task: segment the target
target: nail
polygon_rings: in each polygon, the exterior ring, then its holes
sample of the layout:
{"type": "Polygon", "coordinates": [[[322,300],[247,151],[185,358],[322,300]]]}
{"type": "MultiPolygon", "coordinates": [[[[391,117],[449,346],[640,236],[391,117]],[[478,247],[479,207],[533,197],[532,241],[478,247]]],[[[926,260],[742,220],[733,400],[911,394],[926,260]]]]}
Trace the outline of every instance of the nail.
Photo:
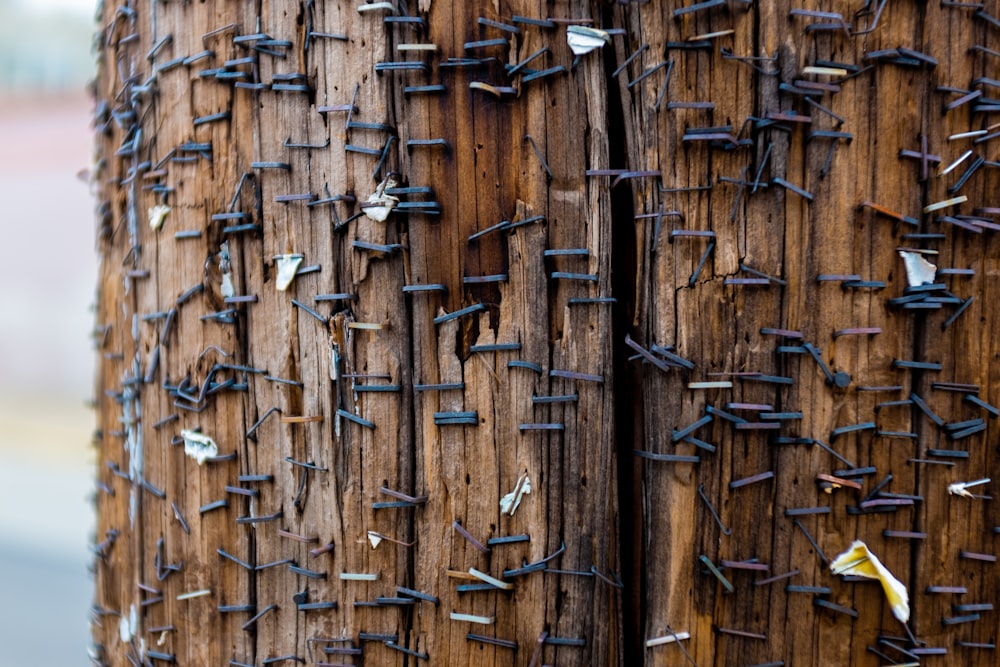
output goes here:
{"type": "Polygon", "coordinates": [[[774,478],[774,473],[771,471],[766,471],[755,475],[730,482],[729,487],[733,489],[739,488],[759,482],[774,478]]]}
{"type": "MultiPolygon", "coordinates": [[[[533,371],[539,375],[543,373],[543,369],[541,365],[522,360],[510,360],[508,363],[508,368],[524,368],[533,371]]],[[[464,387],[464,383],[462,383],[462,387],[464,387]]],[[[414,389],[417,390],[415,385],[414,389]]]]}
{"type": "Polygon", "coordinates": [[[549,645],[573,647],[582,647],[586,645],[585,639],[581,638],[570,638],[554,637],[550,635],[544,639],[544,644],[549,645]]]}
{"type": "Polygon", "coordinates": [[[626,345],[637,351],[642,358],[655,366],[665,373],[669,374],[671,370],[671,366],[661,359],[655,356],[633,340],[629,334],[626,334],[625,341],[626,345]]]}
{"type": "Polygon", "coordinates": [[[515,641],[501,639],[473,633],[469,632],[466,636],[467,640],[472,641],[476,641],[506,648],[512,649],[516,651],[518,647],[518,643],[515,641]]]}
{"type": "Polygon", "coordinates": [[[490,549],[484,545],[471,535],[462,525],[460,519],[455,519],[453,522],[452,527],[460,534],[475,548],[483,554],[490,554],[490,549]]]}
{"type": "Polygon", "coordinates": [[[772,184],[781,186],[795,193],[811,202],[813,199],[813,194],[779,177],[774,177],[771,181],[772,184]]]}
{"type": "Polygon", "coordinates": [[[786,579],[796,576],[801,572],[797,569],[793,569],[793,570],[764,579],[755,580],[755,586],[760,586],[765,585],[786,579]]]}
{"type": "Polygon", "coordinates": [[[154,486],[145,479],[140,480],[140,486],[151,493],[155,496],[162,499],[166,499],[166,492],[154,486]]]}
{"type": "MultiPolygon", "coordinates": [[[[389,71],[418,71],[428,73],[428,67],[425,63],[417,61],[383,61],[375,64],[374,70],[378,73],[389,71]]],[[[503,40],[505,44],[507,40],[503,40]]]]}
{"type": "MultiPolygon", "coordinates": [[[[236,522],[238,524],[249,524],[254,525],[258,523],[262,523],[275,521],[283,517],[283,511],[279,511],[271,515],[253,516],[237,517],[236,522]]],[[[259,569],[264,566],[259,566],[254,569],[259,569]]]]}
{"type": "Polygon", "coordinates": [[[875,430],[876,426],[874,422],[863,422],[857,424],[849,425],[836,428],[831,431],[830,436],[831,442],[841,435],[854,432],[866,430],[875,430]]]}
{"type": "Polygon", "coordinates": [[[524,535],[516,535],[490,538],[487,542],[487,546],[492,546],[506,544],[510,544],[530,541],[530,536],[526,534],[524,535]]]}
{"type": "Polygon", "coordinates": [[[524,137],[531,145],[537,157],[541,163],[549,181],[551,181],[553,177],[552,172],[545,158],[534,139],[530,134],[525,134],[524,137]]]}
{"type": "Polygon", "coordinates": [[[277,604],[270,604],[246,621],[241,627],[242,630],[247,631],[255,626],[258,621],[265,615],[271,611],[278,609],[277,604]]]}
{"type": "Polygon", "coordinates": [[[224,499],[212,502],[211,502],[200,507],[198,512],[203,515],[208,512],[218,509],[228,507],[228,500],[224,499]]]}
{"type": "MultiPolygon", "coordinates": [[[[390,648],[391,648],[421,660],[429,660],[430,658],[429,654],[421,652],[401,646],[392,641],[388,641],[383,644],[390,648]]],[[[454,613],[451,614],[454,618],[454,613]]]]}
{"type": "Polygon", "coordinates": [[[630,90],[647,78],[656,72],[668,66],[668,61],[662,61],[645,70],[637,77],[626,84],[626,88],[630,90]]]}
{"type": "Polygon", "coordinates": [[[882,327],[853,327],[835,331],[833,332],[832,337],[836,339],[842,336],[849,335],[874,335],[882,333],[882,327]]]}
{"type": "Polygon", "coordinates": [[[624,588],[624,584],[618,576],[613,574],[609,577],[600,572],[596,565],[592,565],[589,572],[599,579],[615,588],[622,589],[624,588]]]}
{"type": "Polygon", "coordinates": [[[734,593],[735,589],[732,584],[728,580],[722,573],[711,561],[706,555],[700,555],[699,560],[708,568],[710,572],[724,587],[728,593],[734,593]]]}
{"type": "Polygon", "coordinates": [[[246,433],[246,437],[257,443],[256,435],[255,437],[254,433],[270,415],[276,412],[281,413],[281,409],[276,406],[267,410],[250,428],[246,433]]]}
{"type": "Polygon", "coordinates": [[[691,434],[702,427],[712,422],[714,418],[712,414],[707,414],[697,420],[693,423],[679,430],[674,430],[672,433],[672,442],[676,442],[691,434]]]}
{"type": "Polygon", "coordinates": [[[411,139],[407,140],[406,145],[409,150],[415,147],[435,147],[439,146],[450,150],[450,144],[443,138],[436,138],[434,139],[411,139]]]}
{"type": "Polygon", "coordinates": [[[254,567],[248,563],[227,552],[221,548],[217,548],[217,553],[221,556],[233,562],[250,571],[254,571],[254,567]]]}
{"type": "Polygon", "coordinates": [[[832,602],[821,598],[814,598],[813,603],[818,606],[843,614],[847,615],[853,618],[858,618],[859,615],[857,611],[851,608],[841,605],[832,602]]]}
{"type": "Polygon", "coordinates": [[[716,633],[746,638],[766,640],[767,636],[763,634],[734,629],[715,626],[713,628],[716,633]]]}
{"type": "Polygon", "coordinates": [[[525,84],[531,81],[555,75],[561,73],[566,73],[569,71],[563,66],[559,65],[553,67],[547,68],[522,76],[521,83],[525,84]]]}
{"type": "Polygon", "coordinates": [[[374,430],[376,426],[374,422],[368,421],[353,413],[343,409],[337,409],[336,415],[361,426],[368,429],[374,430]]]}
{"type": "Polygon", "coordinates": [[[508,278],[508,274],[493,274],[495,275],[473,276],[467,276],[463,277],[463,284],[482,284],[506,282],[508,278]]]}
{"type": "Polygon", "coordinates": [[[674,60],[671,59],[668,63],[666,73],[655,103],[654,106],[654,110],[658,112],[662,102],[667,92],[669,83],[674,65],[674,60]]]}
{"type": "MultiPolygon", "coordinates": [[[[420,392],[421,391],[440,391],[463,390],[465,386],[464,382],[460,382],[458,383],[428,384],[415,384],[413,387],[414,391],[420,392]]],[[[508,362],[509,364],[515,362],[508,362]]]]}
{"type": "Polygon", "coordinates": [[[991,418],[995,418],[1000,416],[1000,409],[987,403],[973,394],[965,394],[962,399],[987,411],[991,418]]]}
{"type": "Polygon", "coordinates": [[[918,394],[911,392],[910,398],[917,407],[933,422],[939,427],[943,428],[945,421],[933,412],[929,406],[918,394]]]}
{"type": "MultiPolygon", "coordinates": [[[[178,307],[184,304],[194,296],[204,290],[204,283],[198,283],[185,291],[177,298],[176,303],[178,307]]],[[[173,311],[168,311],[168,319],[171,317],[169,313],[173,311]]]]}
{"type": "MultiPolygon", "coordinates": [[[[813,537],[805,527],[798,519],[794,519],[793,524],[800,529],[825,567],[829,562],[827,558],[813,537]]],[[[787,509],[786,511],[786,516],[788,516],[787,509]]]]}
{"type": "Polygon", "coordinates": [[[554,369],[549,371],[549,377],[555,377],[574,380],[595,382],[600,384],[603,383],[604,379],[602,375],[580,373],[571,371],[554,369]]]}
{"type": "Polygon", "coordinates": [[[893,530],[885,529],[883,532],[883,536],[889,538],[915,539],[922,540],[927,538],[927,533],[922,532],[893,530]]]}
{"type": "Polygon", "coordinates": [[[792,508],[786,508],[783,514],[787,517],[821,514],[829,514],[832,509],[828,506],[820,506],[818,507],[792,508]]]}
{"type": "Polygon", "coordinates": [[[290,572],[307,577],[312,579],[325,580],[328,575],[324,572],[319,572],[300,567],[291,562],[288,568],[290,572]]]}
{"type": "Polygon", "coordinates": [[[537,667],[538,663],[541,658],[543,646],[549,635],[548,630],[543,630],[536,641],[536,645],[529,662],[529,667],[537,667]]]}
{"type": "Polygon", "coordinates": [[[434,318],[433,323],[436,325],[467,315],[487,310],[486,308],[482,303],[477,303],[470,306],[434,318]]]}

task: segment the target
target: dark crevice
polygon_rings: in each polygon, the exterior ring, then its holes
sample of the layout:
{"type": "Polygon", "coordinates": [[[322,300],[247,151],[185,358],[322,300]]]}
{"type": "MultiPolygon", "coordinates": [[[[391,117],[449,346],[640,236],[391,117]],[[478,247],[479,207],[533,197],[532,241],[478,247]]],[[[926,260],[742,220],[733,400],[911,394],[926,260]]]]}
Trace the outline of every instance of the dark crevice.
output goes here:
{"type": "MultiPolygon", "coordinates": [[[[642,587],[638,579],[641,569],[635,559],[642,551],[635,548],[635,540],[641,525],[641,498],[639,480],[633,478],[635,467],[632,453],[635,435],[634,424],[642,417],[637,402],[640,398],[641,375],[628,361],[630,352],[624,341],[636,311],[635,287],[638,268],[635,259],[636,241],[633,233],[612,234],[611,251],[611,289],[616,301],[612,307],[612,345],[615,404],[615,435],[618,494],[618,534],[620,578],[626,584],[622,592],[621,609],[623,665],[641,665],[644,656],[641,650],[644,621],[642,587]]],[[[619,81],[610,75],[618,68],[614,48],[603,49],[607,91],[607,134],[610,169],[628,169],[626,122],[619,81]]],[[[634,210],[631,187],[624,183],[611,190],[611,228],[627,230],[634,226],[634,210]]],[[[611,9],[605,8],[603,25],[612,25],[613,17],[611,9]]]]}
{"type": "MultiPolygon", "coordinates": [[[[416,487],[417,481],[417,432],[413,392],[403,392],[401,396],[399,438],[406,438],[410,448],[400,455],[400,477],[394,482],[383,478],[382,483],[416,496],[420,494],[416,487]]],[[[373,181],[377,183],[394,173],[401,186],[409,186],[409,174],[404,174],[403,157],[398,136],[405,136],[402,126],[406,121],[405,100],[389,77],[383,77],[386,115],[384,122],[391,127],[396,128],[396,151],[390,150],[386,156],[386,162],[382,169],[373,174],[373,181]]],[[[420,650],[414,633],[415,625],[414,610],[404,607],[401,614],[398,644],[410,650],[420,650]]],[[[394,227],[389,227],[395,235],[394,241],[409,246],[409,216],[396,214],[394,227]]],[[[408,369],[417,369],[417,336],[408,334],[405,338],[407,346],[408,361],[400,364],[400,372],[406,375],[408,369]]],[[[403,539],[412,542],[417,531],[415,512],[409,511],[400,523],[403,539]]],[[[415,587],[415,553],[406,549],[404,585],[415,587]]],[[[413,303],[411,298],[403,295],[404,320],[409,323],[408,331],[415,332],[413,303]]],[[[395,53],[396,41],[393,31],[386,30],[387,53],[395,53]]],[[[415,664],[416,659],[403,653],[403,666],[415,664]]],[[[409,378],[400,377],[397,381],[412,384],[413,378],[411,373],[409,378]]]]}
{"type": "MultiPolygon", "coordinates": [[[[925,317],[917,316],[914,320],[912,345],[913,359],[920,360],[925,359],[927,331],[925,317]]],[[[911,430],[917,435],[916,443],[924,443],[936,435],[934,429],[929,432],[924,413],[915,404],[910,407],[911,430]]],[[[915,592],[919,590],[918,574],[919,570],[918,554],[918,544],[912,540],[909,556],[909,576],[907,580],[908,591],[915,592]]],[[[930,91],[921,96],[920,125],[922,134],[930,135],[929,128],[934,117],[932,107],[930,91]]],[[[921,495],[922,465],[917,464],[913,467],[912,494],[921,495]]],[[[913,372],[910,379],[910,392],[916,392],[919,387],[921,396],[925,395],[922,389],[925,374],[921,372],[913,372]]],[[[920,182],[921,210],[930,203],[931,191],[929,181],[920,182]]],[[[915,594],[910,597],[910,625],[916,626],[917,610],[920,600],[915,594]]],[[[918,523],[922,517],[919,512],[914,512],[910,530],[919,531],[918,523]]],[[[926,214],[921,217],[920,233],[928,233],[928,218],[926,214]]],[[[918,459],[924,455],[919,449],[916,453],[918,459]]],[[[914,138],[920,146],[920,136],[914,138]]],[[[924,25],[919,29],[922,34],[924,25]]]]}

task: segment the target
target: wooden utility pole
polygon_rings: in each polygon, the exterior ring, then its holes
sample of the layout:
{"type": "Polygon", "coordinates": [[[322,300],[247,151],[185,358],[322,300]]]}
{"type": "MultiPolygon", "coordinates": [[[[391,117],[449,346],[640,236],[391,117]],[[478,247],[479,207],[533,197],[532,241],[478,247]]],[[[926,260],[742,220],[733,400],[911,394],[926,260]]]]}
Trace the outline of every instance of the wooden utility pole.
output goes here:
{"type": "Polygon", "coordinates": [[[986,478],[995,476],[997,316],[989,306],[999,268],[992,242],[1000,214],[994,148],[1000,23],[998,7],[956,3],[633,2],[219,2],[104,5],[97,82],[100,296],[97,311],[99,464],[94,659],[105,665],[439,664],[874,665],[932,655],[942,664],[994,664],[997,517],[986,478]],[[859,567],[907,589],[908,617],[859,567]],[[836,560],[856,539],[868,546],[849,568],[836,560]]]}

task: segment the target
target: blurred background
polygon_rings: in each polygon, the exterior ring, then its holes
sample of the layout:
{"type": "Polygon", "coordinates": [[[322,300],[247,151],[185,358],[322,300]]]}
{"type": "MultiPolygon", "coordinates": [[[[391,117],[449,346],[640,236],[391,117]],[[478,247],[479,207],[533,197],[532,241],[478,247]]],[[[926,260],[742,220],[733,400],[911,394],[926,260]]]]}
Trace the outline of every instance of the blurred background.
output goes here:
{"type": "Polygon", "coordinates": [[[78,175],[92,163],[91,101],[84,91],[96,65],[92,47],[97,0],[0,0],[0,226],[6,249],[0,264],[0,279],[6,287],[0,291],[0,667],[91,664],[86,655],[91,584],[89,570],[93,525],[91,504],[94,457],[90,443],[95,418],[87,405],[93,394],[94,353],[90,338],[96,281],[93,205],[88,184],[78,175]]]}

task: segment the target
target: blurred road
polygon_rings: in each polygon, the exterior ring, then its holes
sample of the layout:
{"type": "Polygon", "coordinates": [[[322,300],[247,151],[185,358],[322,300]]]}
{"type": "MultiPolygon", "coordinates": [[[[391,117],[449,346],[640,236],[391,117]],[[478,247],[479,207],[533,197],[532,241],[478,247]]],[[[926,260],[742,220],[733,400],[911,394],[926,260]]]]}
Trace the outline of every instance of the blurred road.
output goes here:
{"type": "Polygon", "coordinates": [[[0,443],[0,667],[87,666],[88,620],[92,583],[87,572],[93,520],[89,497],[93,489],[90,439],[95,417],[83,404],[92,396],[93,351],[89,337],[94,321],[89,309],[96,287],[93,205],[87,185],[76,176],[91,162],[90,102],[83,94],[36,96],[2,93],[0,97],[0,232],[6,249],[0,265],[0,443]]]}
{"type": "Polygon", "coordinates": [[[94,204],[87,183],[76,175],[92,163],[91,102],[83,91],[96,66],[91,46],[96,25],[93,19],[95,0],[0,0],[0,197],[0,236],[6,249],[0,262],[0,667],[90,666],[87,654],[92,583],[88,573],[93,526],[91,503],[94,472],[90,442],[95,418],[84,404],[92,398],[95,354],[90,339],[96,279],[94,204]]]}
{"type": "Polygon", "coordinates": [[[88,335],[94,324],[88,305],[93,304],[96,284],[94,204],[88,186],[76,175],[91,165],[93,152],[90,126],[91,103],[82,93],[41,97],[0,95],[0,232],[6,250],[0,265],[0,393],[35,391],[42,395],[90,397],[93,354],[88,335]]]}
{"type": "Polygon", "coordinates": [[[91,517],[84,500],[92,487],[89,476],[82,471],[8,460],[0,466],[0,594],[0,663],[4,667],[46,665],[85,665],[89,631],[87,612],[91,598],[91,582],[87,572],[89,560],[86,548],[91,517]]]}

